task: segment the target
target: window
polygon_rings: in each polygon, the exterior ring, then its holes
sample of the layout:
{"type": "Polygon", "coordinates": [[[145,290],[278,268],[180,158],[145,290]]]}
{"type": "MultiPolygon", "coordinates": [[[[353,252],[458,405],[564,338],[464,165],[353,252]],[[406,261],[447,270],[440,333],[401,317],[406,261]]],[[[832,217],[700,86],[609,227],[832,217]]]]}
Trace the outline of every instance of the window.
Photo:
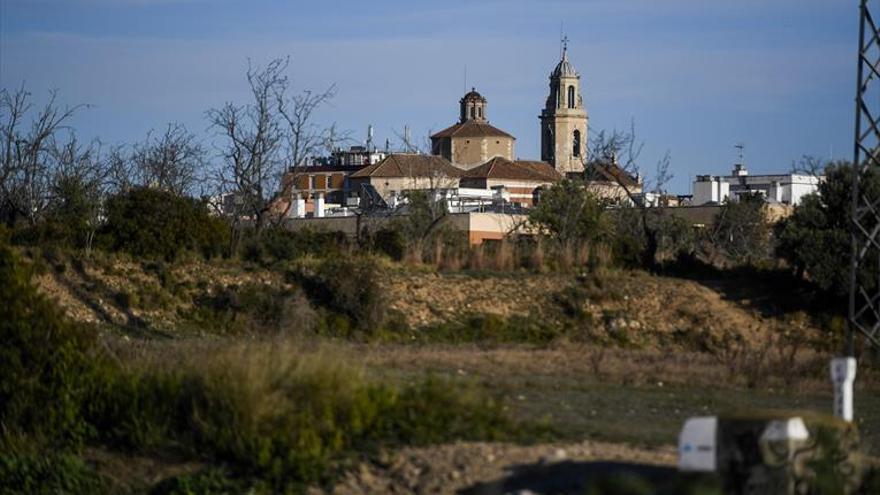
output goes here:
{"type": "Polygon", "coordinates": [[[481,118],[483,117],[482,108],[483,107],[479,107],[478,110],[478,117],[481,118]]]}
{"type": "Polygon", "coordinates": [[[309,188],[312,189],[316,189],[316,177],[313,175],[309,177],[309,188]]]}
{"type": "Polygon", "coordinates": [[[472,120],[475,116],[475,109],[476,108],[472,107],[470,109],[470,116],[472,120]]]}
{"type": "Polygon", "coordinates": [[[568,108],[575,108],[575,89],[573,85],[572,85],[568,87],[568,108]]]}
{"type": "Polygon", "coordinates": [[[579,157],[581,153],[581,134],[579,130],[575,130],[573,134],[573,156],[579,157]]]}

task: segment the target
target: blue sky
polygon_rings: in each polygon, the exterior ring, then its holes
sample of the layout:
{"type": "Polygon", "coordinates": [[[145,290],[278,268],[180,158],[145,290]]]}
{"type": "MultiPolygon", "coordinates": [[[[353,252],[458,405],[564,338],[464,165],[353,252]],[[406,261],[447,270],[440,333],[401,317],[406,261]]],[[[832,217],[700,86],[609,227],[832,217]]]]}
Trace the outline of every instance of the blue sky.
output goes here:
{"type": "Polygon", "coordinates": [[[248,57],[258,64],[280,56],[291,56],[290,76],[296,89],[339,86],[338,96],[320,114],[321,123],[336,123],[362,140],[368,123],[375,126],[377,143],[396,136],[408,124],[416,137],[446,127],[456,119],[467,66],[468,83],[487,97],[490,122],[517,137],[516,152],[522,158],[539,158],[538,115],[546,97],[549,73],[558,61],[560,21],[570,39],[569,56],[581,74],[592,129],[625,129],[634,120],[639,138],[645,142],[641,169],[650,174],[658,158],[668,150],[672,157],[672,192],[687,193],[694,174],[727,172],[736,158],[735,143],[744,142],[747,162],[752,173],[787,171],[802,154],[846,159],[851,154],[858,0],[675,0],[419,1],[121,0],[0,0],[0,87],[11,88],[24,83],[41,100],[50,88],[57,88],[64,103],[91,103],[94,107],[78,114],[73,124],[82,137],[99,137],[111,143],[141,140],[148,131],[175,120],[210,140],[203,112],[227,101],[246,102],[245,72],[248,57]]]}

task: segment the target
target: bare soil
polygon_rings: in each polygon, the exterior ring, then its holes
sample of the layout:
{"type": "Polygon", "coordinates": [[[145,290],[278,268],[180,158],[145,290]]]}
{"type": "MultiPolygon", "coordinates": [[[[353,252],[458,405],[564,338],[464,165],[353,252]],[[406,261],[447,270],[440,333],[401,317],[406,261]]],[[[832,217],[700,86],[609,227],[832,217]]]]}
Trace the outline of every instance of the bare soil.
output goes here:
{"type": "MultiPolygon", "coordinates": [[[[790,335],[807,344],[822,342],[823,333],[804,312],[768,313],[755,306],[748,291],[732,299],[723,281],[712,284],[633,271],[605,271],[595,274],[575,274],[440,272],[430,269],[383,265],[379,284],[391,311],[401,316],[410,328],[430,330],[431,326],[473,315],[495,315],[505,318],[529,318],[552,324],[574,325],[582,340],[635,348],[682,349],[716,352],[734,342],[753,348],[767,345],[768,335],[790,335]],[[571,319],[571,310],[579,312],[578,320],[571,319]]],[[[55,300],[75,320],[137,331],[136,335],[151,336],[150,331],[172,337],[195,300],[225,286],[248,284],[290,288],[279,272],[222,261],[211,262],[195,261],[157,267],[116,256],[98,260],[70,263],[63,270],[51,269],[36,279],[41,290],[55,300]]]]}
{"type": "Polygon", "coordinates": [[[529,446],[483,443],[463,443],[426,448],[407,448],[369,463],[362,463],[346,475],[331,492],[338,495],[381,494],[525,493],[526,490],[543,493],[574,493],[582,491],[588,478],[590,464],[609,463],[665,467],[674,466],[676,455],[674,447],[641,448],[622,444],[591,441],[574,443],[558,443],[529,446]],[[555,472],[556,476],[547,476],[548,472],[555,472]]]}

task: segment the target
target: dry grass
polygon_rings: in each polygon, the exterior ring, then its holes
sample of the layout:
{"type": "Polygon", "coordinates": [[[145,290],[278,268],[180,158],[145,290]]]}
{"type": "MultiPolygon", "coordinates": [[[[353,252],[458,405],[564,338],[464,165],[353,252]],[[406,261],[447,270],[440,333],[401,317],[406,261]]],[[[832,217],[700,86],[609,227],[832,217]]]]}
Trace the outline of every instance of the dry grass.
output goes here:
{"type": "MultiPolygon", "coordinates": [[[[377,369],[418,370],[444,372],[463,370],[465,375],[496,375],[502,372],[525,377],[543,375],[575,377],[585,380],[634,385],[653,385],[659,382],[700,387],[717,386],[733,388],[770,390],[774,389],[808,393],[826,391],[829,386],[825,373],[830,355],[805,350],[799,352],[793,362],[785,362],[801,372],[792,373],[777,361],[764,361],[762,379],[751,385],[747,374],[730,372],[727,361],[706,353],[692,352],[669,352],[653,349],[626,349],[574,343],[560,343],[549,348],[539,349],[523,346],[500,346],[490,349],[480,346],[451,346],[436,345],[428,347],[394,346],[356,346],[357,353],[363,355],[370,367],[377,369]]],[[[866,380],[859,385],[876,389],[874,385],[866,380]]],[[[738,359],[743,361],[748,353],[743,351],[738,359]]]]}

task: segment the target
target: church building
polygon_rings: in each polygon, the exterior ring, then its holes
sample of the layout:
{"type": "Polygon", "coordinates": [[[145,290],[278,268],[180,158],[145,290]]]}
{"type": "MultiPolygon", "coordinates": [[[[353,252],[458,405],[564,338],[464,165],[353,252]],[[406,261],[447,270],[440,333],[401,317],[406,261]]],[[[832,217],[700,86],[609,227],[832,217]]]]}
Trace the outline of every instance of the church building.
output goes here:
{"type": "Polygon", "coordinates": [[[467,170],[482,164],[495,157],[501,157],[511,161],[515,159],[514,145],[516,140],[512,135],[489,124],[487,113],[487,100],[473,88],[460,101],[460,114],[458,123],[430,136],[432,144],[432,154],[444,157],[457,167],[467,170]]]}

